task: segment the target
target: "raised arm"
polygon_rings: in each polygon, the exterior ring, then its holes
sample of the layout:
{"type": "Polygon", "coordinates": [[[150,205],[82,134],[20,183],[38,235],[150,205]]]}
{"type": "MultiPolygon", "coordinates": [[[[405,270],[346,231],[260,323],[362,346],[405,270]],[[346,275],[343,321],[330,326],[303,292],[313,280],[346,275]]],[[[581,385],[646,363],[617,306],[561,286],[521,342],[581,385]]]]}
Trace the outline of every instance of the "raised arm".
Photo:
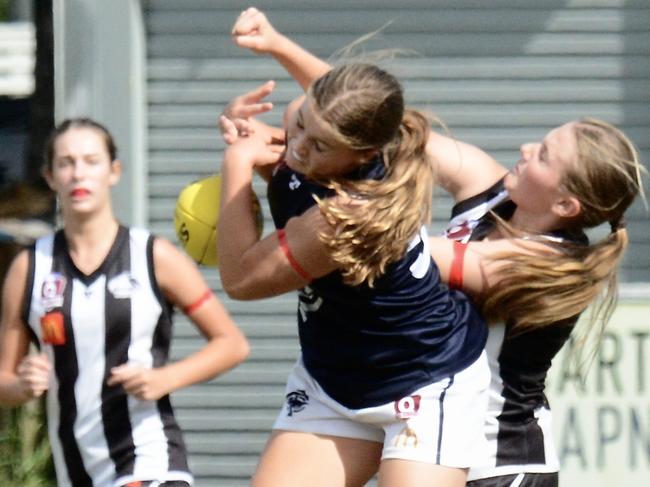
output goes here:
{"type": "Polygon", "coordinates": [[[236,20],[232,30],[233,41],[237,45],[261,54],[271,54],[306,91],[312,82],[331,69],[331,66],[274,29],[264,13],[252,7],[244,11],[236,20]]]}
{"type": "MultiPolygon", "coordinates": [[[[234,23],[232,30],[233,42],[240,47],[247,48],[259,54],[271,54],[289,73],[305,91],[313,81],[331,69],[330,65],[309,52],[285,36],[275,30],[264,14],[252,6],[241,13],[234,23]]],[[[269,81],[251,91],[237,97],[227,106],[219,120],[220,129],[225,143],[232,144],[240,136],[247,136],[255,133],[268,140],[272,139],[279,140],[284,138],[280,129],[265,124],[254,117],[272,109],[272,103],[263,101],[275,88],[275,81],[269,81]]]]}
{"type": "Polygon", "coordinates": [[[509,171],[502,165],[484,151],[473,145],[455,139],[431,130],[427,147],[427,152],[436,166],[438,184],[451,194],[455,201],[461,201],[477,194],[491,187],[509,171]]]}
{"type": "Polygon", "coordinates": [[[222,181],[220,211],[217,235],[217,243],[221,281],[224,289],[230,297],[237,299],[259,299],[278,295],[301,288],[312,279],[328,274],[336,268],[318,235],[328,229],[317,205],[311,208],[301,215],[290,219],[284,229],[259,240],[251,210],[250,185],[254,166],[264,161],[273,162],[274,154],[270,153],[266,144],[253,136],[241,139],[227,148],[222,165],[222,181]]]}
{"type": "MultiPolygon", "coordinates": [[[[427,149],[429,154],[437,163],[439,184],[453,196],[455,200],[459,201],[478,193],[490,187],[506,174],[507,169],[478,147],[462,142],[436,132],[432,132],[427,149]]],[[[232,29],[233,40],[238,46],[248,48],[255,52],[271,54],[305,90],[316,79],[331,69],[331,66],[274,29],[265,14],[254,8],[248,8],[238,17],[232,29]]]]}

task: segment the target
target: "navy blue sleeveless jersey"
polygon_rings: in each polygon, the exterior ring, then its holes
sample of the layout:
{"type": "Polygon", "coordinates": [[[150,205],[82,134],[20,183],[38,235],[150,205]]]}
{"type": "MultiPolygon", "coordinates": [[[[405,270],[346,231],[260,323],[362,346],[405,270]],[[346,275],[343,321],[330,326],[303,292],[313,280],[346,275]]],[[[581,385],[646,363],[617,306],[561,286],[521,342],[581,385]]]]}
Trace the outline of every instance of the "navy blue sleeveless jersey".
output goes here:
{"type": "MultiPolygon", "coordinates": [[[[491,324],[486,349],[492,376],[488,412],[485,427],[488,444],[489,463],[469,470],[469,480],[474,480],[518,473],[549,473],[558,471],[559,465],[551,430],[551,412],[545,393],[545,380],[553,358],[559,351],[568,339],[578,318],[574,317],[545,327],[520,333],[512,333],[509,324],[491,324]]],[[[445,233],[448,238],[466,242],[483,240],[494,228],[495,221],[490,211],[507,220],[511,217],[516,207],[509,198],[501,180],[485,191],[458,203],[453,207],[450,222],[445,233]]],[[[581,244],[588,244],[585,234],[569,235],[563,232],[553,232],[549,237],[581,244]]]]}
{"type": "MultiPolygon", "coordinates": [[[[440,281],[439,271],[430,256],[424,226],[421,232],[414,236],[402,258],[388,266],[386,273],[376,280],[372,288],[364,284],[356,286],[345,285],[338,271],[316,279],[299,291],[298,323],[302,357],[306,368],[328,395],[346,407],[356,409],[375,406],[399,399],[421,387],[452,375],[468,366],[480,356],[486,341],[487,327],[465,295],[449,288],[440,281]]],[[[300,215],[315,204],[314,195],[324,198],[332,195],[331,190],[308,179],[281,163],[276,170],[268,186],[268,198],[276,228],[283,228],[290,217],[300,215]]],[[[384,172],[381,160],[375,160],[350,177],[381,178],[384,172]]]]}

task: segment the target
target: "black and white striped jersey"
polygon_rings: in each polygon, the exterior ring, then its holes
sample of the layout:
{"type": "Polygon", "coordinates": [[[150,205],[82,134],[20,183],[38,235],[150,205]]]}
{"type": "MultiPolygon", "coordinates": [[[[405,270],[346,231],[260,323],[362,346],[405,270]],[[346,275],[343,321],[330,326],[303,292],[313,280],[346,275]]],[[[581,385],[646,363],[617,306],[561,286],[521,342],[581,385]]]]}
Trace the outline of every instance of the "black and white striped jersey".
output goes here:
{"type": "MultiPolygon", "coordinates": [[[[559,464],[552,433],[550,408],[544,392],[546,376],[553,358],[567,340],[576,321],[572,319],[536,330],[517,334],[509,333],[509,327],[503,324],[490,325],[486,349],[492,376],[488,412],[485,428],[489,446],[487,464],[470,469],[469,480],[473,480],[517,473],[537,473],[558,472],[559,464]]],[[[509,198],[500,181],[491,188],[455,205],[445,235],[450,238],[462,241],[482,240],[495,225],[490,210],[508,220],[516,207],[509,198]]],[[[566,236],[552,234],[554,238],[562,239],[566,236]]]]}
{"type": "Polygon", "coordinates": [[[107,386],[112,367],[129,362],[147,367],[159,367],[167,361],[171,336],[171,307],[163,297],[155,281],[153,263],[153,236],[144,230],[121,227],[107,257],[98,269],[90,275],[83,274],[72,262],[62,230],[37,240],[30,253],[24,316],[30,332],[38,347],[47,354],[53,366],[50,374],[47,406],[49,433],[59,486],[91,487],[111,487],[137,480],[193,480],[187,465],[186,450],[167,395],[157,401],[142,401],[126,394],[122,386],[107,386]]]}

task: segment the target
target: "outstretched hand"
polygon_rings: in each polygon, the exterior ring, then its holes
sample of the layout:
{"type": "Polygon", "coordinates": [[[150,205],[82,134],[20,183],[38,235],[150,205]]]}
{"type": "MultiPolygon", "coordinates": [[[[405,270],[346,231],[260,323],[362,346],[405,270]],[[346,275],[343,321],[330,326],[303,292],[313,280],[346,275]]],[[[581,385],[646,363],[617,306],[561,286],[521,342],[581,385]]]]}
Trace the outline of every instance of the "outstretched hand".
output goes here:
{"type": "Polygon", "coordinates": [[[122,385],[126,392],[141,400],[154,401],[171,392],[168,387],[168,384],[160,370],[155,368],[146,368],[138,365],[126,364],[122,364],[111,369],[111,375],[106,383],[110,386],[122,385]]]}
{"type": "Polygon", "coordinates": [[[252,121],[252,117],[270,111],[273,107],[272,102],[264,102],[263,99],[271,93],[275,87],[275,82],[271,80],[261,85],[256,88],[233,99],[227,106],[219,118],[219,127],[224,141],[228,144],[232,144],[240,137],[245,137],[255,133],[255,127],[252,121]]]}
{"type": "Polygon", "coordinates": [[[264,14],[256,8],[252,7],[243,11],[236,20],[232,29],[231,33],[234,43],[240,47],[247,48],[257,53],[269,53],[276,43],[280,35],[273,27],[264,14]]]}

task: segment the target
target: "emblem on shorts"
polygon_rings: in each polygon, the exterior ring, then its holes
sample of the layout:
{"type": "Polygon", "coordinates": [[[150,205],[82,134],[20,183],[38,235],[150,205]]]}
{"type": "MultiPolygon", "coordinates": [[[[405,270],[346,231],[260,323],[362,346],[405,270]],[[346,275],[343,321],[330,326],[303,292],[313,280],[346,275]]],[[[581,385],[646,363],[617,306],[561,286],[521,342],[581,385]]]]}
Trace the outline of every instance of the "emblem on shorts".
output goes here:
{"type": "Polygon", "coordinates": [[[414,395],[412,396],[407,396],[399,400],[394,402],[394,406],[396,417],[406,422],[405,426],[398,436],[395,438],[394,445],[398,447],[418,447],[418,438],[416,432],[408,424],[409,419],[417,416],[420,407],[421,395],[414,395]]]}
{"type": "Polygon", "coordinates": [[[420,405],[421,397],[420,395],[414,395],[412,396],[407,396],[397,401],[395,401],[394,406],[396,417],[400,419],[407,419],[416,416],[418,413],[420,405]]]}
{"type": "Polygon", "coordinates": [[[286,395],[288,414],[288,416],[292,416],[294,412],[298,412],[303,410],[309,402],[309,397],[304,390],[296,390],[291,392],[286,395]]]}
{"type": "Polygon", "coordinates": [[[418,446],[418,438],[416,432],[407,424],[396,438],[395,437],[394,445],[398,447],[408,447],[410,446],[414,448],[418,446]]]}
{"type": "Polygon", "coordinates": [[[61,307],[63,304],[64,297],[63,296],[66,285],[66,278],[62,274],[55,272],[49,274],[44,278],[41,290],[41,304],[45,310],[50,310],[54,308],[61,307]]]}

